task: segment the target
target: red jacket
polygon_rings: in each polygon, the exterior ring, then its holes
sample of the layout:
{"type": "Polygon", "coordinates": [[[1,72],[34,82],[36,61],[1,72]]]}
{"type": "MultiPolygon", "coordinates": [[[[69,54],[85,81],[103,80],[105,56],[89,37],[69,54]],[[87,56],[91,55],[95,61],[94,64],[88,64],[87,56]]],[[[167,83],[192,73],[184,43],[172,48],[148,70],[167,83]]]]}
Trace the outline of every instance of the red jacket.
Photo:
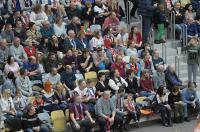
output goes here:
{"type": "Polygon", "coordinates": [[[137,32],[136,35],[136,40],[133,39],[133,34],[131,33],[130,32],[128,40],[130,41],[134,41],[139,44],[142,40],[142,36],[140,32],[137,32]]]}
{"type": "Polygon", "coordinates": [[[25,47],[24,49],[28,57],[33,56],[37,55],[36,54],[36,48],[33,46],[31,51],[29,47],[25,47]]]}
{"type": "Polygon", "coordinates": [[[153,81],[152,78],[148,78],[150,79],[140,79],[140,86],[142,91],[148,91],[146,92],[154,91],[153,81]]]}

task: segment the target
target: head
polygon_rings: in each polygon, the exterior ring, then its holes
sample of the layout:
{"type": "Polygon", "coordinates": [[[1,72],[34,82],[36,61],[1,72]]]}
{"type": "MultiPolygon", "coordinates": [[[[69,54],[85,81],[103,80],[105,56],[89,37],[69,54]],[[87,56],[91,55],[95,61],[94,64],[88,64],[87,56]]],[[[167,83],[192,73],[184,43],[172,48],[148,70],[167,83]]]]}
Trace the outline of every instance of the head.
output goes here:
{"type": "Polygon", "coordinates": [[[92,5],[90,1],[86,1],[85,5],[87,8],[91,8],[92,6],[92,5]]]}
{"type": "Polygon", "coordinates": [[[172,73],[176,73],[176,69],[174,63],[173,65],[169,65],[168,67],[170,72],[172,73]]]}
{"type": "Polygon", "coordinates": [[[17,47],[19,46],[21,42],[20,39],[21,38],[15,37],[13,41],[14,46],[17,47]]]}
{"type": "Polygon", "coordinates": [[[127,29],[124,25],[124,27],[121,27],[120,31],[122,32],[120,33],[127,33],[127,29]]]}
{"type": "Polygon", "coordinates": [[[56,35],[52,35],[52,40],[53,42],[57,42],[58,41],[58,37],[56,35]]]}
{"type": "Polygon", "coordinates": [[[72,51],[72,56],[77,57],[78,55],[78,50],[73,48],[72,51]]]}
{"type": "Polygon", "coordinates": [[[94,81],[91,79],[87,79],[86,83],[87,81],[87,87],[94,87],[95,85],[94,81]]]}
{"type": "Polygon", "coordinates": [[[14,14],[14,17],[17,18],[21,17],[21,15],[20,11],[16,11],[14,14]]]}
{"type": "Polygon", "coordinates": [[[185,5],[185,10],[190,11],[194,10],[193,9],[192,5],[193,4],[189,3],[185,5]]]}
{"type": "Polygon", "coordinates": [[[2,95],[4,98],[8,98],[11,97],[11,90],[8,88],[4,89],[3,88],[2,95]]]}
{"type": "Polygon", "coordinates": [[[136,41],[130,40],[128,43],[128,47],[131,48],[135,48],[136,43],[134,42],[136,41]]]}
{"type": "Polygon", "coordinates": [[[18,21],[16,21],[15,27],[18,28],[22,28],[22,23],[19,19],[18,21]]]}
{"type": "Polygon", "coordinates": [[[72,24],[79,24],[77,25],[81,24],[80,19],[76,16],[75,15],[72,19],[72,24]]]}
{"type": "Polygon", "coordinates": [[[142,74],[144,78],[149,78],[150,77],[150,73],[149,70],[146,69],[142,71],[142,74]]]}
{"type": "Polygon", "coordinates": [[[119,71],[116,69],[112,69],[110,72],[110,76],[111,78],[120,77],[119,71]]]}
{"type": "Polygon", "coordinates": [[[90,55],[89,49],[88,50],[87,48],[83,49],[83,53],[82,51],[83,57],[88,57],[86,56],[90,55]]]}
{"type": "Polygon", "coordinates": [[[164,86],[160,85],[162,86],[158,86],[160,87],[157,89],[157,94],[160,96],[164,95],[164,86]]]}
{"type": "Polygon", "coordinates": [[[64,87],[62,83],[60,82],[59,81],[56,85],[56,91],[62,92],[64,89],[64,87]]]}
{"type": "Polygon", "coordinates": [[[25,42],[28,47],[32,47],[33,45],[33,40],[29,38],[25,41],[25,42]]]}
{"type": "Polygon", "coordinates": [[[100,0],[95,0],[95,4],[100,5],[102,4],[102,1],[100,0]]]}
{"type": "Polygon", "coordinates": [[[111,95],[111,92],[107,90],[103,92],[103,99],[105,100],[109,100],[111,95]]]}
{"type": "Polygon", "coordinates": [[[198,38],[196,37],[192,37],[190,40],[190,44],[194,46],[198,44],[198,38]]]}
{"type": "Polygon", "coordinates": [[[81,96],[77,94],[78,95],[74,95],[73,98],[74,103],[80,104],[82,102],[81,97],[81,96]]]}
{"type": "Polygon", "coordinates": [[[194,87],[194,83],[190,82],[188,84],[188,89],[192,91],[194,91],[195,85],[194,87]]]}
{"type": "Polygon", "coordinates": [[[9,55],[7,59],[7,64],[12,65],[15,61],[14,57],[11,55],[9,55]]]}
{"type": "Polygon", "coordinates": [[[7,40],[5,39],[0,39],[0,45],[2,48],[6,48],[7,46],[7,40]]]}
{"type": "Polygon", "coordinates": [[[110,15],[110,16],[112,19],[116,19],[117,17],[115,12],[111,12],[110,15]]]}
{"type": "Polygon", "coordinates": [[[11,24],[9,23],[8,22],[5,26],[5,31],[12,31],[12,29],[13,29],[11,24]]]}
{"type": "Polygon", "coordinates": [[[124,88],[119,88],[118,93],[117,92],[118,96],[124,96],[125,91],[124,88]]]}
{"type": "Polygon", "coordinates": [[[66,73],[70,74],[74,71],[72,71],[72,66],[70,65],[66,65],[65,67],[66,73]]]}
{"type": "Polygon", "coordinates": [[[165,70],[163,65],[158,65],[157,67],[157,71],[161,73],[164,73],[164,69],[165,70]]]}
{"type": "Polygon", "coordinates": [[[57,75],[57,68],[53,67],[52,67],[50,72],[52,76],[53,74],[53,76],[57,75]]]}
{"type": "Polygon", "coordinates": [[[175,1],[175,9],[180,9],[181,8],[181,4],[178,0],[176,3],[175,1]]]}
{"type": "Polygon", "coordinates": [[[99,81],[100,81],[104,82],[106,78],[105,73],[101,72],[99,73],[98,73],[97,77],[99,81]]]}
{"type": "Polygon", "coordinates": [[[21,97],[22,95],[21,90],[20,89],[16,89],[16,95],[15,93],[16,97],[21,97]]]}
{"type": "Polygon", "coordinates": [[[99,57],[103,56],[103,50],[100,46],[99,48],[98,46],[97,51],[98,56],[101,56],[99,57]]]}
{"type": "Polygon", "coordinates": [[[147,51],[144,55],[144,60],[146,61],[151,59],[150,53],[148,52],[147,51]]]}
{"type": "Polygon", "coordinates": [[[70,5],[71,10],[73,10],[77,9],[77,4],[75,2],[71,2],[70,5]]]}
{"type": "Polygon", "coordinates": [[[35,107],[31,104],[28,104],[25,109],[28,115],[35,115],[36,113],[35,107]]]}
{"type": "Polygon", "coordinates": [[[133,99],[133,94],[129,93],[127,95],[127,99],[130,101],[134,100],[133,99]]]}
{"type": "Polygon", "coordinates": [[[42,21],[43,28],[47,29],[51,26],[50,25],[49,21],[44,21],[43,23],[42,21]]]}
{"type": "Polygon", "coordinates": [[[78,32],[77,37],[81,39],[85,39],[85,32],[81,30],[81,31],[78,32]]]}
{"type": "Polygon", "coordinates": [[[121,63],[123,60],[121,56],[119,55],[117,55],[115,61],[115,63],[121,63]]]}
{"type": "Polygon", "coordinates": [[[48,60],[56,60],[57,58],[56,59],[56,54],[52,52],[49,52],[48,56],[48,60]]]}
{"type": "Polygon", "coordinates": [[[61,17],[59,15],[57,18],[56,16],[55,23],[58,25],[62,25],[63,22],[61,17]]]}
{"type": "Polygon", "coordinates": [[[9,73],[8,71],[7,77],[8,79],[15,80],[15,77],[14,72],[10,71],[9,73]]]}
{"type": "Polygon", "coordinates": [[[131,32],[135,34],[136,33],[138,32],[138,27],[134,26],[131,27],[131,32]]]}
{"type": "Polygon", "coordinates": [[[136,64],[137,63],[139,59],[135,56],[130,56],[130,60],[129,60],[131,64],[136,64]]]}
{"type": "Polygon", "coordinates": [[[72,49],[67,49],[66,54],[65,52],[66,56],[71,57],[72,55],[72,49]]]}
{"type": "Polygon", "coordinates": [[[26,70],[23,68],[22,67],[19,71],[21,77],[25,77],[26,75],[26,70]]]}
{"type": "Polygon", "coordinates": [[[68,36],[72,39],[74,39],[76,35],[74,30],[69,30],[68,32],[68,36]]]}
{"type": "Polygon", "coordinates": [[[159,56],[159,52],[156,48],[153,52],[153,56],[154,58],[158,58],[159,56]]]}
{"type": "Polygon", "coordinates": [[[29,28],[32,30],[36,30],[36,26],[34,22],[30,22],[29,24],[29,28]]]}
{"type": "Polygon", "coordinates": [[[81,90],[84,90],[87,86],[86,81],[83,79],[82,79],[78,81],[78,85],[81,90]]]}
{"type": "Polygon", "coordinates": [[[33,7],[33,11],[37,14],[40,14],[38,13],[42,12],[42,6],[40,4],[36,4],[34,8],[33,7]]]}
{"type": "Polygon", "coordinates": [[[158,7],[159,11],[164,11],[164,9],[165,9],[163,4],[159,4],[158,7]]]}
{"type": "Polygon", "coordinates": [[[180,91],[180,87],[178,86],[174,86],[172,90],[172,92],[174,95],[178,95],[179,91],[180,91]]]}

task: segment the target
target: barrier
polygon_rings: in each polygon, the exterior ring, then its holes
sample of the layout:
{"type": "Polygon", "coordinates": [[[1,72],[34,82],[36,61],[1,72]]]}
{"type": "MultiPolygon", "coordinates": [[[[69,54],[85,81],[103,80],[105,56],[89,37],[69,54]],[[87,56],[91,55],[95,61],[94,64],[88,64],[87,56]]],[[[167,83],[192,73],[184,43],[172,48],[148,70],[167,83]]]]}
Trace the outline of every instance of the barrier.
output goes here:
{"type": "Polygon", "coordinates": [[[127,0],[125,5],[126,7],[126,22],[129,26],[130,24],[130,8],[131,2],[127,0]]]}
{"type": "Polygon", "coordinates": [[[163,57],[165,64],[167,61],[167,47],[165,43],[162,43],[162,59],[163,57]]]}
{"type": "Polygon", "coordinates": [[[176,55],[175,58],[175,69],[178,76],[179,78],[180,72],[180,59],[178,55],[176,55]]]}
{"type": "Polygon", "coordinates": [[[175,42],[175,38],[176,40],[175,35],[175,12],[173,11],[171,11],[171,22],[170,20],[171,26],[171,36],[173,47],[176,48],[176,47],[175,44],[176,46],[175,42]]]}
{"type": "Polygon", "coordinates": [[[185,24],[183,24],[182,33],[182,37],[183,41],[182,45],[183,43],[182,47],[186,46],[188,41],[187,27],[187,25],[185,24]]]}

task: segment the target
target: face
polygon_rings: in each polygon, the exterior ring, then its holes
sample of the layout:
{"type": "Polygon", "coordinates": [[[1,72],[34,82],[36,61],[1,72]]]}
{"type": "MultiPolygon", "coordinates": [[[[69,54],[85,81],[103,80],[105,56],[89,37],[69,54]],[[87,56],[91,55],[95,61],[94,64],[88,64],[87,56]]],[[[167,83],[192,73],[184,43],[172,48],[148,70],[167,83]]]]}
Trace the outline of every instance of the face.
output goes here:
{"type": "Polygon", "coordinates": [[[154,51],[154,57],[159,57],[159,52],[158,51],[154,51]]]}
{"type": "Polygon", "coordinates": [[[75,2],[71,2],[70,7],[72,10],[75,10],[76,8],[77,7],[75,2]]]}
{"type": "Polygon", "coordinates": [[[72,29],[70,32],[69,30],[69,34],[68,32],[70,38],[75,38],[75,34],[76,35],[74,31],[72,29]]]}
{"type": "Polygon", "coordinates": [[[120,77],[119,71],[117,70],[115,70],[115,75],[116,77],[120,77]]]}
{"type": "Polygon", "coordinates": [[[87,86],[86,82],[84,80],[80,85],[80,87],[82,90],[86,88],[87,86]]]}
{"type": "Polygon", "coordinates": [[[113,12],[111,15],[111,18],[114,19],[116,18],[116,13],[113,12]]]}
{"type": "Polygon", "coordinates": [[[68,49],[67,56],[72,56],[72,52],[73,51],[69,50],[68,49]]]}
{"type": "Polygon", "coordinates": [[[80,96],[76,96],[75,99],[76,104],[77,103],[81,103],[81,97],[80,96]]]}
{"type": "Polygon", "coordinates": [[[49,28],[50,25],[49,22],[46,21],[43,25],[44,28],[49,28]]]}
{"type": "Polygon", "coordinates": [[[36,30],[36,25],[34,24],[31,28],[32,30],[36,30]]]}
{"type": "Polygon", "coordinates": [[[52,75],[57,75],[57,69],[55,68],[53,68],[51,72],[52,75]]]}
{"type": "Polygon", "coordinates": [[[121,63],[122,61],[122,57],[118,56],[117,60],[116,58],[116,63],[121,63]]]}
{"type": "Polygon", "coordinates": [[[191,39],[190,42],[192,45],[196,45],[198,41],[195,39],[191,39]]]}
{"type": "Polygon", "coordinates": [[[52,38],[53,41],[57,40],[57,36],[53,35],[52,38]]]}
{"type": "Polygon", "coordinates": [[[145,56],[145,60],[150,60],[151,57],[150,54],[148,54],[145,56]]]}
{"type": "Polygon", "coordinates": [[[14,44],[14,46],[19,46],[20,44],[20,39],[19,38],[15,38],[13,42],[14,44]]]}
{"type": "Polygon", "coordinates": [[[8,25],[7,29],[5,30],[9,31],[12,31],[12,25],[8,25]]]}
{"type": "Polygon", "coordinates": [[[106,95],[104,92],[103,97],[105,100],[109,100],[110,98],[110,94],[106,93],[106,95]]]}
{"type": "Polygon", "coordinates": [[[133,30],[134,33],[137,33],[138,32],[138,28],[136,26],[133,30]]]}
{"type": "Polygon", "coordinates": [[[193,8],[191,4],[188,9],[191,11],[193,8]]]}
{"type": "Polygon", "coordinates": [[[57,85],[57,87],[56,87],[58,91],[62,91],[63,90],[63,86],[61,85],[57,85]]]}
{"type": "Polygon", "coordinates": [[[36,58],[32,58],[31,62],[32,64],[36,64],[37,63],[36,58]]]}
{"type": "Polygon", "coordinates": [[[29,114],[34,115],[36,112],[35,107],[32,107],[29,112],[29,114]]]}
{"type": "Polygon", "coordinates": [[[105,75],[103,75],[100,79],[101,81],[105,81],[105,75]]]}
{"type": "Polygon", "coordinates": [[[21,28],[22,26],[22,22],[20,21],[18,21],[16,25],[17,28],[21,28]]]}
{"type": "Polygon", "coordinates": [[[130,95],[128,95],[127,98],[128,100],[132,100],[132,96],[130,95]]]}
{"type": "Polygon", "coordinates": [[[12,56],[10,60],[10,61],[12,65],[15,61],[14,56],[13,58],[12,56]]]}
{"type": "Polygon", "coordinates": [[[150,74],[151,73],[147,72],[143,75],[148,78],[150,75],[150,74]]]}
{"type": "Polygon", "coordinates": [[[1,41],[0,46],[2,46],[4,48],[8,47],[7,46],[7,41],[5,39],[1,41]]]}
{"type": "Polygon", "coordinates": [[[17,18],[21,16],[20,12],[18,10],[15,14],[15,18],[16,16],[17,18]]]}
{"type": "Polygon", "coordinates": [[[31,47],[32,47],[32,40],[29,40],[28,42],[28,46],[31,47]]]}
{"type": "Polygon", "coordinates": [[[175,5],[176,10],[177,9],[180,9],[181,5],[178,1],[175,5]]]}
{"type": "Polygon", "coordinates": [[[72,73],[72,67],[68,65],[66,68],[66,73],[72,73]]]}
{"type": "Polygon", "coordinates": [[[134,48],[135,46],[135,42],[133,40],[130,45],[131,48],[134,48]]]}
{"type": "Polygon", "coordinates": [[[74,17],[73,19],[73,23],[78,24],[80,24],[80,19],[78,17],[74,17]]]}
{"type": "Polygon", "coordinates": [[[103,56],[103,51],[98,51],[98,55],[100,56],[103,56]]]}

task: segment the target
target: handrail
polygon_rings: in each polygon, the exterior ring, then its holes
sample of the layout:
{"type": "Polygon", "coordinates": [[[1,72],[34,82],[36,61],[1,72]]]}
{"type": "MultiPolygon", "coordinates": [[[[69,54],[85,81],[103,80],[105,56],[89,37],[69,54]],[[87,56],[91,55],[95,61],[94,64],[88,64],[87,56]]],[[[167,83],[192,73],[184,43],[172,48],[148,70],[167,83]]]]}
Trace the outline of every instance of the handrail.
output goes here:
{"type": "Polygon", "coordinates": [[[140,24],[140,31],[142,36],[142,29],[143,23],[142,25],[143,20],[142,15],[138,15],[140,24]]]}
{"type": "Polygon", "coordinates": [[[126,3],[125,7],[126,6],[127,6],[126,9],[126,14],[127,12],[126,16],[126,20],[128,25],[130,25],[130,6],[131,2],[127,0],[126,3]]]}
{"type": "Polygon", "coordinates": [[[178,76],[179,78],[180,72],[180,59],[178,55],[176,55],[175,58],[175,69],[178,76]]]}
{"type": "Polygon", "coordinates": [[[188,25],[184,24],[183,29],[183,34],[182,32],[183,40],[183,47],[187,45],[188,39],[187,26],[188,25]],[[184,37],[184,35],[185,35],[185,36],[184,37]]]}
{"type": "Polygon", "coordinates": [[[171,37],[173,46],[175,47],[175,13],[173,10],[171,13],[171,34],[172,36],[171,37]]]}
{"type": "Polygon", "coordinates": [[[162,59],[163,57],[165,64],[167,60],[167,47],[165,43],[162,43],[162,59]]]}

